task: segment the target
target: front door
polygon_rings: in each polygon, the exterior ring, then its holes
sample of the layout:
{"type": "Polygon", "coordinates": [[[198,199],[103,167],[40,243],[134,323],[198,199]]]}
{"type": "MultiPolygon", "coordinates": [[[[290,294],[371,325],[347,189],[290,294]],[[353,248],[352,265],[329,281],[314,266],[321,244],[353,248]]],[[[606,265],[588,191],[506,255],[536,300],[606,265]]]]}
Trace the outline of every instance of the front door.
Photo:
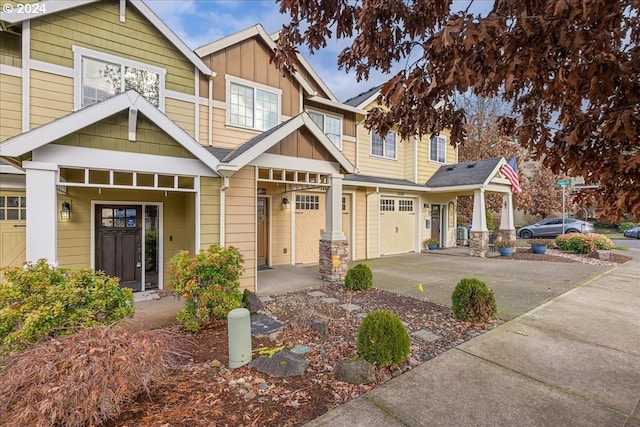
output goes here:
{"type": "Polygon", "coordinates": [[[268,213],[268,199],[263,197],[258,197],[257,202],[257,262],[259,267],[267,265],[268,259],[268,242],[269,238],[268,233],[268,220],[269,222],[268,213]]]}
{"type": "Polygon", "coordinates": [[[96,205],[95,213],[96,217],[96,228],[95,269],[104,271],[107,275],[120,278],[120,286],[130,288],[136,291],[141,290],[141,271],[143,262],[142,257],[141,222],[142,206],[128,205],[96,205]]]}
{"type": "Polygon", "coordinates": [[[432,205],[431,210],[431,238],[437,240],[441,243],[440,239],[441,233],[441,205],[432,205]]]}

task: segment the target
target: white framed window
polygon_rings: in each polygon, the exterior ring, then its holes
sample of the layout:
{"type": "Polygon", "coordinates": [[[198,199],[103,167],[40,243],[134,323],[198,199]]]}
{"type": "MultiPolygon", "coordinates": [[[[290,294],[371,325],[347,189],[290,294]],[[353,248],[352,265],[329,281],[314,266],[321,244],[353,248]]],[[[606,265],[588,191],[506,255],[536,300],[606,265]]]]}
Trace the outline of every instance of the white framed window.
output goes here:
{"type": "Polygon", "coordinates": [[[430,146],[429,157],[430,161],[438,163],[446,163],[446,141],[445,137],[441,136],[433,136],[430,141],[430,146]]]}
{"type": "Polygon", "coordinates": [[[342,149],[342,117],[332,115],[317,111],[309,110],[307,112],[312,119],[337,148],[342,149]]]}
{"type": "Polygon", "coordinates": [[[413,200],[407,199],[400,199],[398,202],[398,207],[400,212],[412,212],[414,211],[413,206],[413,200]]]}
{"type": "Polygon", "coordinates": [[[76,110],[94,104],[131,89],[135,90],[160,109],[164,111],[165,83],[166,73],[165,69],[77,46],[73,46],[74,58],[74,69],[75,91],[74,102],[76,110]]]}
{"type": "Polygon", "coordinates": [[[395,200],[393,199],[381,199],[380,202],[380,211],[395,211],[395,200]]]}
{"type": "Polygon", "coordinates": [[[272,88],[242,79],[236,77],[226,76],[227,84],[227,124],[229,125],[262,131],[268,130],[278,125],[280,121],[281,89],[272,88]]]}
{"type": "Polygon", "coordinates": [[[397,135],[395,131],[389,131],[385,137],[383,138],[374,131],[371,131],[371,156],[380,157],[388,159],[397,160],[397,141],[397,135]]]}
{"type": "Polygon", "coordinates": [[[319,200],[319,196],[311,195],[296,195],[296,210],[319,210],[320,208],[319,200]]]}

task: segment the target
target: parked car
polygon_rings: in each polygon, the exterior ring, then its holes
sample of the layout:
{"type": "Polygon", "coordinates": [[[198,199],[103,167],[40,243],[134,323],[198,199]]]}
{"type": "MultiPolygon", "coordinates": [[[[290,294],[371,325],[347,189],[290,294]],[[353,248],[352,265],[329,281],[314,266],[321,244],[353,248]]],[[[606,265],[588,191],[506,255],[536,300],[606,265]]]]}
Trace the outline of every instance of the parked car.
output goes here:
{"type": "Polygon", "coordinates": [[[625,238],[633,238],[640,239],[640,226],[638,226],[626,230],[623,234],[625,238]]]}
{"type": "MultiPolygon", "coordinates": [[[[523,227],[517,230],[517,236],[524,239],[528,239],[538,237],[554,237],[563,234],[563,222],[562,218],[548,218],[531,225],[523,227]]],[[[589,233],[595,231],[594,224],[585,221],[569,218],[564,218],[564,233],[589,233]]]]}

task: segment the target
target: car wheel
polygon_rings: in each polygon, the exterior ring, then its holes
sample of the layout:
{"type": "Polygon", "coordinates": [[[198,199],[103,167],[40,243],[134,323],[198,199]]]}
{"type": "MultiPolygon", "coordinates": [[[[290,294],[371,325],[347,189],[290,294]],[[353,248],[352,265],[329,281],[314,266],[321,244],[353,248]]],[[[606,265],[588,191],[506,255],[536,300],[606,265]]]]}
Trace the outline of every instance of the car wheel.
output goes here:
{"type": "Polygon", "coordinates": [[[575,229],[569,229],[564,233],[568,234],[573,233],[579,233],[579,231],[575,229]]]}
{"type": "Polygon", "coordinates": [[[533,235],[531,231],[527,230],[522,230],[520,234],[523,239],[529,239],[533,237],[533,235]]]}

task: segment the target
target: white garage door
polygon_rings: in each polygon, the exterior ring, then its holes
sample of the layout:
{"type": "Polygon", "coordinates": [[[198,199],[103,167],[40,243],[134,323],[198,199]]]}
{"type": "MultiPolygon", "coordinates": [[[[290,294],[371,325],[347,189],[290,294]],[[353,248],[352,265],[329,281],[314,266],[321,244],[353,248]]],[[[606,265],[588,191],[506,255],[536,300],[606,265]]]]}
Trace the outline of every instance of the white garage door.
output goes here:
{"type": "Polygon", "coordinates": [[[380,200],[380,255],[386,255],[406,253],[415,251],[415,230],[416,206],[414,199],[382,196],[380,200]]]}

